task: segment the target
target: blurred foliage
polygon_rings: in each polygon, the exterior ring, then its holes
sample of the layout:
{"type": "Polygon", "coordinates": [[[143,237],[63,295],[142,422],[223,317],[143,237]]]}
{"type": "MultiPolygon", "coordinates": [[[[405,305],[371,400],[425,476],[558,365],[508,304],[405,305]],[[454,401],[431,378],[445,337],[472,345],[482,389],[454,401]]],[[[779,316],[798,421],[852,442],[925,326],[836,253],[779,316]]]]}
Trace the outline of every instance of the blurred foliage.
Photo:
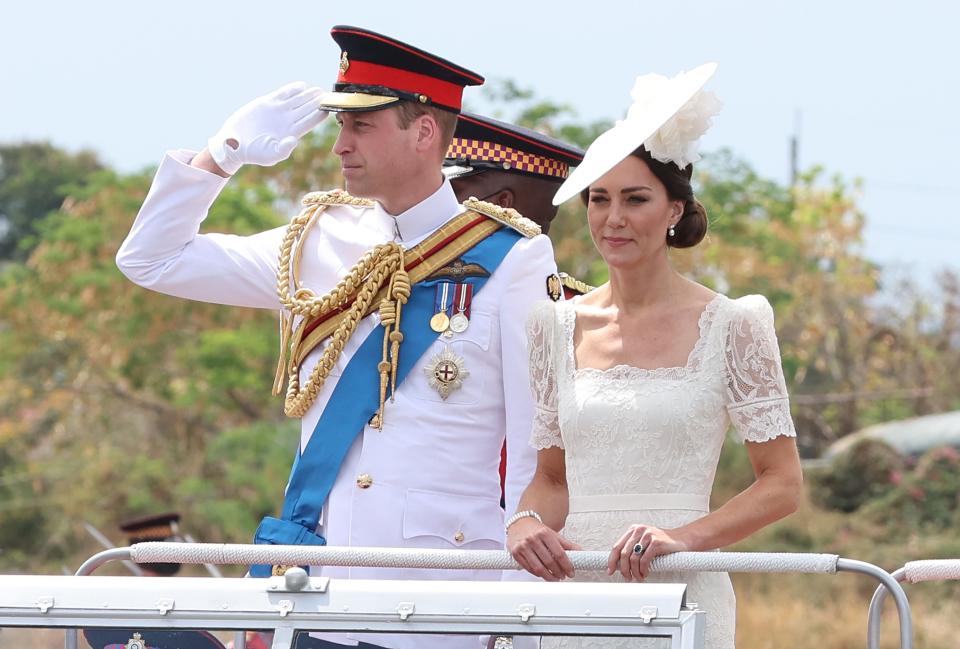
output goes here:
{"type": "Polygon", "coordinates": [[[87,185],[104,168],[95,153],[86,150],[73,154],[61,150],[46,142],[28,142],[24,143],[0,145],[0,261],[8,259],[24,260],[37,243],[39,226],[48,214],[58,209],[64,199],[73,192],[87,185]]]}
{"type": "Polygon", "coordinates": [[[894,477],[894,485],[885,491],[883,497],[874,500],[864,507],[864,515],[882,525],[922,531],[929,534],[934,534],[955,530],[960,526],[960,453],[952,447],[941,447],[929,451],[921,457],[912,470],[899,472],[894,477]]]}
{"type": "MultiPolygon", "coordinates": [[[[9,263],[0,274],[0,524],[0,547],[5,567],[24,565],[28,551],[56,561],[90,544],[81,524],[85,521],[109,531],[124,517],[177,508],[184,512],[184,529],[203,539],[230,541],[249,540],[259,518],[277,510],[297,441],[297,428],[283,417],[280,403],[270,395],[277,347],[275,314],[178,300],[135,287],[118,272],[113,258],[149,188],[150,176],[100,173],[84,187],[77,187],[57,211],[37,221],[38,244],[25,263],[9,263]]],[[[330,156],[316,154],[330,147],[329,127],[308,139],[291,160],[272,169],[244,168],[219,196],[203,229],[248,234],[279,225],[298,207],[293,201],[305,188],[328,187],[338,182],[330,170],[330,156]]]]}
{"type": "MultiPolygon", "coordinates": [[[[296,425],[283,417],[280,400],[270,396],[278,342],[275,314],[181,301],[138,288],[119,275],[113,258],[150,186],[149,174],[120,175],[101,168],[92,154],[67,166],[63,180],[49,170],[50,161],[72,157],[54,149],[39,157],[24,156],[15,178],[0,176],[0,199],[27,206],[29,179],[42,179],[53,204],[29,203],[29,232],[19,233],[15,247],[30,255],[8,261],[0,272],[0,555],[4,570],[27,566],[55,569],[97,549],[82,528],[85,520],[109,532],[125,517],[178,508],[184,515],[183,528],[202,541],[246,541],[260,517],[277,511],[298,437],[296,425]]],[[[761,292],[772,301],[803,454],[815,457],[832,441],[863,426],[887,418],[947,410],[959,407],[960,277],[945,272],[934,291],[923,292],[909,281],[881,287],[878,268],[862,254],[863,215],[857,207],[857,186],[813,168],[792,188],[762,177],[730,151],[718,151],[697,164],[696,189],[710,216],[710,234],[698,248],[672,252],[674,264],[688,275],[732,296],[761,292]]],[[[202,228],[244,234],[280,225],[299,209],[298,197],[307,191],[340,185],[338,160],[329,153],[336,127],[331,119],[300,144],[289,161],[271,168],[246,167],[225,187],[202,228]]],[[[877,498],[860,507],[851,519],[814,507],[756,536],[757,549],[849,548],[850,538],[881,539],[889,532],[884,522],[865,515],[877,498]],[[814,511],[830,525],[811,524],[814,511]]],[[[585,123],[570,107],[542,100],[515,84],[496,84],[490,96],[503,117],[586,146],[609,122],[585,123]]],[[[564,205],[551,232],[560,268],[595,285],[605,281],[605,270],[586,229],[583,206],[573,200],[564,205]]],[[[716,495],[720,503],[754,478],[742,445],[728,444],[721,459],[716,495]]],[[[923,493],[939,502],[935,513],[912,514],[904,500],[900,519],[927,525],[956,519],[956,505],[945,488],[923,493]]],[[[837,487],[846,502],[858,497],[854,486],[837,487]]],[[[930,471],[946,472],[950,465],[933,463],[930,471]]]]}
{"type": "Polygon", "coordinates": [[[853,512],[869,501],[874,500],[893,490],[903,473],[907,463],[892,446],[880,440],[862,439],[823,469],[806,473],[811,489],[812,500],[820,507],[842,512],[853,512]]]}

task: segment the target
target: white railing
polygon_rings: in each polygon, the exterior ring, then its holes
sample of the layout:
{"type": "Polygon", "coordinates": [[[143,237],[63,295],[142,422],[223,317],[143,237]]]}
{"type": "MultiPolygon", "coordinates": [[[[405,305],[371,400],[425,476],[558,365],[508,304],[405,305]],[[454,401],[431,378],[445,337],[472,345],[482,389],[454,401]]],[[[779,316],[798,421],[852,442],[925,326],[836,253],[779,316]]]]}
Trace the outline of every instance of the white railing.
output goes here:
{"type": "MultiPolygon", "coordinates": [[[[909,562],[903,567],[891,573],[891,578],[900,583],[905,582],[913,584],[928,581],[960,580],[960,559],[952,560],[922,560],[909,562]]],[[[884,602],[888,595],[888,588],[882,585],[877,588],[870,603],[868,619],[868,649],[879,649],[880,631],[881,618],[884,602]]]]}
{"type": "Polygon", "coordinates": [[[342,632],[363,630],[378,633],[426,633],[538,635],[597,635],[658,637],[670,639],[673,649],[702,649],[704,612],[685,605],[685,584],[644,584],[442,581],[355,580],[310,577],[296,567],[283,576],[264,579],[216,578],[12,576],[0,578],[0,624],[7,626],[43,626],[69,629],[70,646],[77,646],[76,628],[272,630],[274,648],[289,648],[296,631],[342,632]]]}
{"type": "MultiPolygon", "coordinates": [[[[89,574],[109,561],[162,562],[201,564],[390,567],[509,570],[520,568],[505,551],[487,551],[163,543],[145,543],[101,552],[87,560],[74,577],[0,577],[0,626],[50,626],[66,628],[66,649],[77,649],[77,627],[141,626],[155,628],[274,629],[274,647],[288,647],[295,630],[367,630],[386,632],[449,633],[524,635],[620,635],[670,637],[673,648],[694,649],[702,646],[704,611],[685,601],[685,585],[602,583],[485,582],[309,579],[299,568],[269,579],[233,579],[94,577],[89,574]],[[103,603],[96,593],[116,593],[103,603]]],[[[900,619],[900,649],[912,649],[912,623],[909,603],[899,581],[875,565],[828,554],[707,552],[677,553],[656,558],[651,565],[652,572],[675,571],[830,574],[852,572],[869,575],[893,596],[900,619]]],[[[606,570],[608,552],[569,551],[568,555],[577,570],[606,570]]],[[[237,634],[238,649],[243,649],[242,632],[237,634]]]]}

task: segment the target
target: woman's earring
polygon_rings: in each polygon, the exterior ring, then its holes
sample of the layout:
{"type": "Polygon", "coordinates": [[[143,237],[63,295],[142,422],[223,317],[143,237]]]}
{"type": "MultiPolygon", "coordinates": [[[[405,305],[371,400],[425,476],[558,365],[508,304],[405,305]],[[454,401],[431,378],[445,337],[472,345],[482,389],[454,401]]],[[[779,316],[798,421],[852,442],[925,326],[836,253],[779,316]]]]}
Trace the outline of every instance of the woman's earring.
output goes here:
{"type": "Polygon", "coordinates": [[[676,225],[672,224],[669,226],[668,233],[668,237],[672,237],[671,238],[675,236],[675,226],[676,225]]]}

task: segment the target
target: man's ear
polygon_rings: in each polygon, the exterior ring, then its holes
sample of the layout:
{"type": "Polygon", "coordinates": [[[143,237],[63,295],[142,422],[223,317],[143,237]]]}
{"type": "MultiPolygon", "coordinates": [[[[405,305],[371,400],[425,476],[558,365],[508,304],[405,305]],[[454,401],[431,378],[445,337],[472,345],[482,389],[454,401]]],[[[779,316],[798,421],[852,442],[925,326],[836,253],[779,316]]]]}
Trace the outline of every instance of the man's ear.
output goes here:
{"type": "Polygon", "coordinates": [[[493,196],[491,198],[491,202],[504,208],[511,208],[515,206],[516,202],[516,197],[512,189],[504,188],[499,191],[493,196]]]}
{"type": "Polygon", "coordinates": [[[432,149],[439,135],[440,131],[439,125],[433,115],[426,113],[417,118],[417,151],[424,151],[432,149]]]}

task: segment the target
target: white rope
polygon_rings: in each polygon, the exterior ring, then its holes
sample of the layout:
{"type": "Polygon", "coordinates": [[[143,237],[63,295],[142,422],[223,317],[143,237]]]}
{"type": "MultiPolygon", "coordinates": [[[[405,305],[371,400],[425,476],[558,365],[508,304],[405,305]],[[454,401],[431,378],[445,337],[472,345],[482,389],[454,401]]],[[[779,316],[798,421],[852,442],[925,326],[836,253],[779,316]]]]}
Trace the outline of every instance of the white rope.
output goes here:
{"type": "MultiPolygon", "coordinates": [[[[519,566],[508,552],[491,550],[452,550],[350,547],[167,543],[151,542],[131,545],[131,558],[138,563],[164,563],[244,565],[259,564],[292,566],[296,565],[404,568],[519,570],[519,566]]],[[[650,567],[653,572],[667,571],[836,573],[838,555],[789,553],[683,552],[655,558],[650,567]]],[[[572,551],[567,553],[576,570],[606,571],[608,555],[607,551],[572,551]]]]}
{"type": "Polygon", "coordinates": [[[955,559],[951,560],[924,560],[912,561],[904,564],[906,580],[911,583],[915,583],[927,581],[960,580],[960,559],[955,559]]]}

